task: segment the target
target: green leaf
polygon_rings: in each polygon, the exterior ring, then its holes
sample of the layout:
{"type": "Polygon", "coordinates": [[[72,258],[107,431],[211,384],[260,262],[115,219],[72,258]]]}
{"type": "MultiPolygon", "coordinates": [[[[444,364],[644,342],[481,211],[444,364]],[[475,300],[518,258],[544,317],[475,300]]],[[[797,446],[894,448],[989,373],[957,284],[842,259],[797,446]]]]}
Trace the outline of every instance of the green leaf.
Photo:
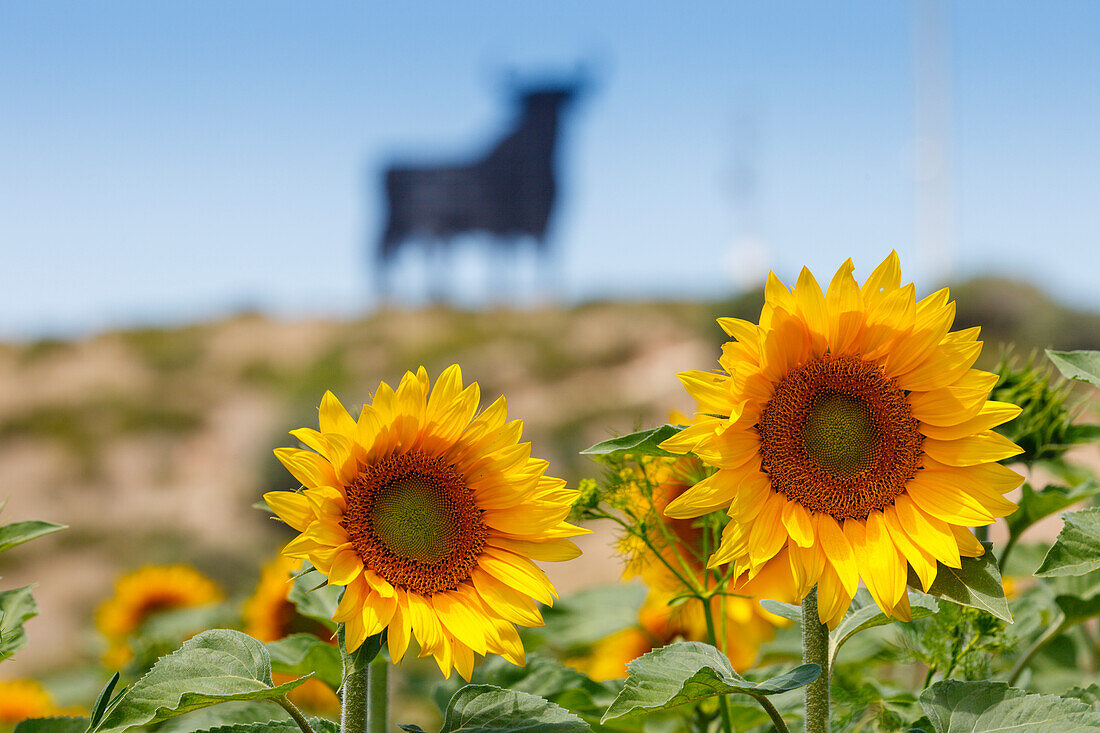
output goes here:
{"type": "Polygon", "coordinates": [[[527,634],[543,639],[548,645],[561,650],[569,650],[586,647],[618,631],[637,624],[638,612],[648,592],[647,586],[637,583],[617,583],[585,589],[560,600],[554,606],[543,610],[545,625],[532,630],[527,634]],[[600,609],[597,614],[592,609],[600,609]]]}
{"type": "Polygon", "coordinates": [[[335,632],[336,623],[331,620],[336,610],[343,587],[334,585],[322,585],[326,581],[325,577],[306,563],[303,566],[303,570],[295,579],[292,587],[288,594],[288,599],[294,604],[301,615],[316,620],[335,632]]]}
{"type": "MultiPolygon", "coordinates": [[[[854,597],[846,615],[830,634],[830,667],[834,664],[839,649],[847,640],[860,631],[897,622],[898,619],[888,617],[882,612],[866,589],[860,588],[854,597]]],[[[909,591],[908,595],[913,619],[925,618],[939,612],[939,606],[934,598],[921,592],[909,591]]]]}
{"type": "Polygon", "coordinates": [[[223,702],[239,700],[259,700],[280,697],[304,682],[306,677],[277,686],[272,685],[270,655],[262,643],[240,632],[218,628],[199,634],[184,643],[179,650],[158,660],[151,670],[134,684],[113,703],[102,721],[91,730],[104,733],[120,733],[135,727],[162,721],[187,712],[223,702]]]}
{"type": "MultiPolygon", "coordinates": [[[[203,729],[194,733],[301,733],[301,729],[295,722],[288,720],[250,723],[239,723],[203,729]]],[[[310,718],[309,722],[315,733],[338,733],[339,727],[337,723],[319,718],[310,718]]]]}
{"type": "Polygon", "coordinates": [[[334,643],[328,643],[311,634],[298,633],[277,641],[266,643],[267,648],[271,656],[272,670],[280,673],[300,676],[314,672],[316,677],[334,689],[338,689],[342,682],[342,662],[339,649],[334,643]]]}
{"type": "Polygon", "coordinates": [[[13,733],[84,733],[90,721],[86,718],[70,717],[52,717],[46,718],[27,719],[21,722],[14,728],[13,733]]]}
{"type": "Polygon", "coordinates": [[[800,623],[802,618],[801,605],[782,602],[770,599],[763,599],[759,603],[764,609],[782,618],[800,623]]]}
{"type": "MultiPolygon", "coordinates": [[[[557,705],[535,695],[504,689],[491,685],[467,685],[458,691],[450,700],[440,733],[484,733],[494,731],[509,731],[539,733],[586,733],[591,730],[590,726],[578,717],[557,705]]],[[[421,727],[413,725],[400,725],[401,729],[414,733],[424,733],[421,727]]]]}
{"type": "Polygon", "coordinates": [[[603,721],[621,717],[636,716],[667,709],[721,695],[736,693],[756,695],[770,695],[789,691],[807,685],[820,675],[820,667],[815,664],[804,664],[782,675],[760,682],[749,681],[737,674],[726,657],[712,646],[698,642],[678,642],[645,654],[628,664],[629,675],[623,689],[604,715],[603,721]]]}
{"type": "MultiPolygon", "coordinates": [[[[527,656],[525,666],[516,666],[497,656],[491,656],[475,669],[471,680],[472,684],[490,684],[495,686],[542,697],[580,716],[590,723],[598,721],[621,687],[617,682],[595,682],[577,670],[567,666],[553,658],[536,652],[527,656]]],[[[460,679],[453,679],[436,686],[433,695],[440,707],[445,709],[449,699],[463,684],[460,679]]]]}
{"type": "Polygon", "coordinates": [[[581,455],[605,455],[616,454],[674,456],[680,455],[660,449],[659,444],[679,433],[685,426],[667,424],[660,427],[636,432],[621,436],[598,443],[582,451],[581,455]]]}
{"type": "Polygon", "coordinates": [[[92,709],[89,727],[93,727],[101,721],[106,711],[111,700],[112,693],[120,678],[120,673],[116,672],[101,690],[94,704],[92,709]]]}
{"type": "Polygon", "coordinates": [[[1078,699],[1093,707],[1094,710],[1100,711],[1100,686],[1094,683],[1085,688],[1076,686],[1060,696],[1066,698],[1078,699]]]}
{"type": "Polygon", "coordinates": [[[1080,700],[1049,695],[1028,694],[1024,690],[1013,688],[1002,682],[945,680],[937,683],[921,694],[920,703],[938,733],[991,733],[995,731],[1017,731],[1031,733],[1084,733],[1100,729],[1100,714],[1080,700]]]}
{"type": "MultiPolygon", "coordinates": [[[[976,558],[963,557],[958,570],[938,563],[937,576],[926,594],[944,600],[985,611],[1002,620],[1012,623],[1013,618],[1004,594],[1001,578],[991,544],[986,541],[984,556],[976,558]]],[[[908,581],[911,587],[920,588],[919,580],[910,567],[908,581]]]]}
{"type": "Polygon", "coordinates": [[[1090,383],[1095,386],[1100,386],[1100,352],[1083,350],[1073,351],[1055,351],[1047,349],[1045,353],[1048,357],[1065,377],[1090,383]]]}
{"type": "Polygon", "coordinates": [[[1046,577],[1072,575],[1082,575],[1100,568],[1100,507],[1064,514],[1064,526],[1035,574],[1046,577]]]}
{"type": "Polygon", "coordinates": [[[34,584],[15,589],[0,592],[0,661],[4,660],[26,645],[27,641],[23,627],[24,623],[38,614],[38,607],[31,594],[34,584]]]}
{"type": "Polygon", "coordinates": [[[1018,509],[1006,518],[1009,530],[1011,535],[1018,535],[1041,519],[1067,508],[1077,503],[1100,493],[1100,483],[1091,480],[1087,480],[1072,488],[1054,485],[1048,486],[1038,493],[1027,483],[1023,484],[1021,497],[1018,503],[1018,509]]]}
{"type": "Polygon", "coordinates": [[[23,543],[68,528],[64,525],[59,525],[41,521],[22,521],[0,526],[0,553],[23,543]]]}

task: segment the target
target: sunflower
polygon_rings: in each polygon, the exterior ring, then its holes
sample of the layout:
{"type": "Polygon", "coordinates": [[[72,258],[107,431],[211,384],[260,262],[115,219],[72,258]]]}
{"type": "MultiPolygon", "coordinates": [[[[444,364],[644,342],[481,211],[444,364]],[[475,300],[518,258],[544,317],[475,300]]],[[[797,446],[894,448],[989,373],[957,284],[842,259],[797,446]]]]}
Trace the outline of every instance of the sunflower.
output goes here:
{"type": "MultiPolygon", "coordinates": [[[[646,543],[630,536],[620,547],[627,559],[624,578],[639,577],[650,587],[650,593],[640,612],[638,627],[620,632],[618,639],[610,639],[606,649],[597,645],[598,675],[615,668],[615,676],[622,676],[627,662],[638,656],[625,658],[614,653],[616,648],[648,644],[642,652],[670,643],[678,638],[700,642],[707,639],[706,618],[700,603],[688,601],[674,606],[668,605],[686,589],[670,569],[670,565],[690,574],[701,587],[705,585],[705,556],[704,529],[696,519],[659,518],[666,506],[714,472],[693,456],[674,458],[644,456],[638,458],[638,468],[627,482],[633,509],[646,517],[646,543]],[[664,522],[667,534],[659,528],[658,522],[664,522]]],[[[776,564],[763,574],[733,579],[728,588],[729,594],[715,595],[710,601],[720,637],[718,641],[734,668],[742,671],[751,667],[762,644],[774,637],[776,627],[787,622],[763,609],[758,599],[766,598],[788,602],[796,600],[793,576],[786,567],[776,564]]],[[[687,422],[674,416],[672,422],[687,422]]]]}
{"type": "Polygon", "coordinates": [[[29,718],[37,718],[51,716],[56,712],[52,699],[47,691],[38,682],[31,680],[18,679],[7,681],[0,681],[0,723],[14,724],[29,718]]]}
{"type": "Polygon", "coordinates": [[[246,633],[262,641],[274,641],[296,633],[308,633],[327,641],[334,636],[324,625],[301,615],[288,597],[292,587],[290,577],[300,569],[302,562],[280,555],[262,567],[260,580],[252,596],[244,602],[243,613],[246,633]]]}
{"type": "Polygon", "coordinates": [[[0,727],[4,724],[15,724],[31,718],[37,718],[82,715],[86,712],[78,708],[58,708],[49,693],[39,682],[28,679],[14,679],[0,682],[0,727]]]}
{"type": "MultiPolygon", "coordinates": [[[[262,641],[275,641],[295,633],[308,633],[327,641],[332,640],[333,634],[321,624],[298,613],[297,607],[287,598],[292,587],[289,581],[292,575],[300,569],[301,562],[280,555],[266,564],[261,571],[261,578],[252,596],[245,601],[243,612],[246,633],[262,641]]],[[[335,692],[319,679],[310,679],[289,693],[289,698],[299,707],[311,713],[330,715],[339,714],[339,700],[335,692]]],[[[279,684],[295,679],[292,675],[274,674],[275,683],[279,684]]]]}
{"type": "Polygon", "coordinates": [[[422,656],[432,656],[446,677],[455,668],[468,681],[476,654],[496,653],[516,664],[523,664],[524,652],[515,625],[534,626],[543,623],[536,601],[551,605],[557,592],[534,560],[561,561],[577,557],[581,550],[568,538],[588,532],[565,522],[578,492],[565,488],[565,481],[544,476],[548,462],[530,458],[530,443],[519,443],[522,421],[506,421],[507,406],[503,396],[478,415],[480,392],[476,382],[464,388],[458,365],[447,368],[431,390],[425,369],[406,373],[396,391],[383,382],[355,421],[329,391],[319,408],[320,431],[302,428],[291,433],[313,450],[277,449],[276,456],[305,487],[301,492],[268,492],[264,498],[273,511],[300,534],[282,550],[287,557],[307,559],[334,584],[347,587],[332,620],[344,623],[346,647],[354,651],[368,637],[387,629],[390,658],[399,662],[415,636],[422,656]]]}
{"type": "Polygon", "coordinates": [[[820,620],[833,628],[843,616],[861,579],[886,615],[908,620],[907,564],[927,591],[936,576],[938,564],[959,569],[962,557],[980,557],[985,551],[968,527],[988,525],[1016,509],[1002,494],[1018,486],[1023,477],[996,462],[1021,453],[1018,446],[990,429],[1017,416],[1019,407],[986,399],[998,376],[972,368],[981,351],[978,327],[950,332],[956,309],[946,288],[917,301],[912,283],[901,287],[899,259],[893,251],[860,287],[853,278],[851,259],[842,265],[824,293],[808,269],[803,269],[792,291],[770,272],[759,325],[729,317],[718,322],[734,340],[725,344],[719,361],[724,373],[686,372],[678,376],[698,403],[696,423],[662,444],[668,451],[694,454],[719,470],[668,505],[666,515],[686,519],[723,507],[731,517],[710,566],[733,563],[735,577],[752,578],[770,565],[789,563],[801,598],[816,584],[820,620]]]}
{"type": "Polygon", "coordinates": [[[121,576],[116,582],[114,596],[99,606],[96,612],[97,627],[110,643],[103,662],[112,667],[122,666],[133,656],[129,644],[132,637],[153,614],[163,611],[205,605],[222,601],[223,595],[214,582],[190,566],[182,565],[147,566],[121,576]]]}

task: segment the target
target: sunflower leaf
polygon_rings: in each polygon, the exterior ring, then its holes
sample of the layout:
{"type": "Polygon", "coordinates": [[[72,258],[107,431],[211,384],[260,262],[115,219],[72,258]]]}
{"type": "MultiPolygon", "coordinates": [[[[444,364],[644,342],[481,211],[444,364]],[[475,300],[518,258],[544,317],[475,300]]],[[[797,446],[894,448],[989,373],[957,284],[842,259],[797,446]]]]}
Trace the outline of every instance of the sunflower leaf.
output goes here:
{"type": "MultiPolygon", "coordinates": [[[[834,664],[839,648],[849,639],[860,631],[896,622],[898,619],[886,616],[876,604],[868,591],[860,587],[853,599],[848,612],[830,635],[830,667],[834,664]]],[[[909,590],[908,595],[913,620],[933,615],[940,610],[936,599],[922,592],[909,590]]]]}
{"type": "Polygon", "coordinates": [[[1037,493],[1028,482],[1023,484],[1021,497],[1018,503],[1018,509],[1006,518],[1010,534],[1017,536],[1041,519],[1100,493],[1100,482],[1088,479],[1072,487],[1049,485],[1037,493]]]}
{"type": "Polygon", "coordinates": [[[813,664],[801,665],[782,675],[760,682],[752,682],[737,674],[726,657],[715,647],[698,642],[677,642],[646,654],[628,664],[629,675],[623,689],[604,715],[602,722],[617,718],[639,716],[722,695],[737,693],[759,696],[776,694],[800,688],[810,683],[820,675],[820,666],[813,664]]]}
{"type": "MultiPolygon", "coordinates": [[[[926,595],[984,611],[1009,623],[1014,622],[1005,596],[1000,574],[991,544],[984,542],[985,552],[982,557],[961,557],[961,568],[953,568],[938,563],[936,578],[928,590],[926,595]]],[[[920,588],[919,580],[910,567],[907,583],[912,587],[920,588]]]]}
{"type": "MultiPolygon", "coordinates": [[[[276,721],[241,723],[223,725],[194,731],[193,733],[301,733],[301,729],[295,721],[287,720],[276,721]]],[[[315,733],[338,733],[338,725],[334,722],[319,718],[310,718],[308,721],[315,733]]]]}
{"type": "Polygon", "coordinates": [[[318,588],[318,580],[324,578],[307,563],[304,563],[302,569],[295,578],[287,597],[294,604],[301,615],[317,621],[333,631],[337,628],[332,619],[337,607],[342,588],[335,585],[322,585],[318,588]]]}
{"type": "Polygon", "coordinates": [[[23,627],[24,623],[38,614],[38,607],[31,594],[34,584],[23,587],[0,592],[0,661],[4,660],[26,645],[27,641],[23,627]]]}
{"type": "Polygon", "coordinates": [[[1047,349],[1046,355],[1066,378],[1087,382],[1095,386],[1100,386],[1100,351],[1079,350],[1075,351],[1056,351],[1047,349]]]}
{"type": "Polygon", "coordinates": [[[0,526],[0,552],[8,550],[23,543],[68,528],[64,525],[59,525],[41,521],[22,521],[0,526]]]}
{"type": "Polygon", "coordinates": [[[600,442],[580,452],[583,455],[604,455],[619,454],[642,455],[673,456],[678,455],[659,448],[660,443],[674,436],[687,426],[667,424],[656,428],[639,431],[600,442]]]}
{"type": "Polygon", "coordinates": [[[1078,699],[1047,695],[1029,694],[1024,690],[1013,688],[1002,682],[943,680],[925,690],[920,697],[920,704],[938,733],[981,733],[1012,730],[1033,733],[1083,733],[1097,730],[1100,725],[1100,714],[1088,704],[1078,699]]]}
{"type": "Polygon", "coordinates": [[[770,599],[763,599],[759,603],[765,610],[782,618],[800,623],[802,618],[801,605],[782,602],[770,599]]]}
{"type": "Polygon", "coordinates": [[[304,682],[308,676],[277,686],[272,683],[270,654],[262,643],[240,632],[224,629],[204,631],[185,642],[180,649],[158,660],[151,670],[136,682],[113,702],[103,719],[90,730],[99,733],[119,733],[222,702],[245,700],[262,700],[280,697],[304,682]]]}
{"type": "Polygon", "coordinates": [[[24,720],[16,725],[12,733],[84,733],[89,724],[89,719],[78,717],[50,717],[24,720]]]}
{"type": "Polygon", "coordinates": [[[1038,576],[1070,576],[1083,575],[1100,568],[1100,508],[1092,508],[1064,515],[1064,525],[1055,542],[1048,552],[1041,565],[1034,573],[1038,576]]]}
{"type": "Polygon", "coordinates": [[[561,599],[553,606],[543,610],[545,625],[525,632],[525,636],[541,638],[547,645],[563,651],[569,651],[584,648],[618,631],[633,626],[637,623],[638,613],[648,591],[645,585],[637,583],[617,583],[610,585],[593,586],[561,599]],[[599,613],[592,613],[593,608],[601,609],[599,613]]]}
{"type": "Polygon", "coordinates": [[[272,670],[279,673],[294,675],[302,675],[314,672],[316,677],[334,689],[338,689],[342,682],[342,660],[337,646],[308,633],[297,633],[276,641],[268,642],[266,646],[271,656],[272,670]]]}
{"type": "MultiPolygon", "coordinates": [[[[586,733],[592,730],[590,726],[578,717],[559,706],[536,695],[505,689],[491,685],[467,685],[454,694],[448,705],[440,733],[490,733],[496,731],[509,731],[537,733],[586,733]]],[[[423,729],[415,725],[401,725],[402,730],[412,733],[424,733],[423,729]]]]}
{"type": "Polygon", "coordinates": [[[120,673],[116,672],[104,686],[97,697],[92,709],[90,721],[90,726],[94,726],[98,724],[103,717],[111,701],[113,692],[120,678],[120,673]]]}

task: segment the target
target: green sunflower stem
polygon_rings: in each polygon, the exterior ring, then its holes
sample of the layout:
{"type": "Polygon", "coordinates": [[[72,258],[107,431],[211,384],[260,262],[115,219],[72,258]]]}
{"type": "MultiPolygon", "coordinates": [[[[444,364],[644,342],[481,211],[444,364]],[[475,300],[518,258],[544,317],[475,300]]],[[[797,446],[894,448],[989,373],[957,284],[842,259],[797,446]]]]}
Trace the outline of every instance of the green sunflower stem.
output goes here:
{"type": "Polygon", "coordinates": [[[386,733],[388,726],[388,662],[383,655],[379,654],[368,666],[367,675],[367,727],[368,733],[386,733]]]}
{"type": "Polygon", "coordinates": [[[341,714],[340,733],[366,733],[368,720],[368,669],[362,665],[358,664],[355,656],[346,650],[344,623],[339,623],[337,629],[337,635],[343,663],[343,676],[341,688],[341,714]]]}
{"type": "MultiPolygon", "coordinates": [[[[709,641],[712,646],[718,647],[717,638],[710,601],[710,597],[703,597],[698,599],[702,603],[703,607],[709,641]]],[[[727,733],[734,733],[732,725],[731,717],[728,700],[725,695],[719,695],[718,700],[720,713],[723,725],[723,730],[727,733]]]]}
{"type": "Polygon", "coordinates": [[[805,688],[805,733],[830,733],[829,708],[829,641],[828,626],[819,622],[817,595],[817,589],[815,585],[803,599],[801,607],[802,615],[803,663],[817,664],[821,669],[820,676],[805,688]]]}

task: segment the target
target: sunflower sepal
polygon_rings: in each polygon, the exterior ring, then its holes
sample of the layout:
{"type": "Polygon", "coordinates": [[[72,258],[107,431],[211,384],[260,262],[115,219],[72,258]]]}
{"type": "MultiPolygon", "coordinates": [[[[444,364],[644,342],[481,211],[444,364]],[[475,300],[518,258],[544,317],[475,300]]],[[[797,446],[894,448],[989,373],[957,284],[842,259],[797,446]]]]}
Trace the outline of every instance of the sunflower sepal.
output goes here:
{"type": "MultiPolygon", "coordinates": [[[[463,687],[454,694],[448,703],[440,733],[455,733],[468,730],[487,731],[523,731],[552,730],[556,733],[588,733],[593,729],[583,719],[556,704],[536,695],[485,684],[471,684],[463,687]]],[[[408,733],[427,733],[424,729],[416,725],[405,724],[397,726],[408,733]]]]}
{"type": "MultiPolygon", "coordinates": [[[[961,568],[954,568],[938,563],[935,581],[927,590],[928,596],[984,611],[1008,623],[1013,623],[1013,617],[1006,598],[997,561],[990,542],[981,542],[985,552],[981,557],[961,557],[961,568]]],[[[907,577],[907,585],[914,589],[921,589],[920,580],[910,566],[907,577]]]]}
{"type": "Polygon", "coordinates": [[[714,646],[700,642],[677,642],[643,655],[628,664],[629,673],[624,687],[601,719],[601,723],[621,718],[631,718],[735,693],[760,698],[801,688],[818,678],[822,670],[817,664],[803,664],[775,677],[759,682],[751,682],[735,672],[727,657],[714,646]]]}

